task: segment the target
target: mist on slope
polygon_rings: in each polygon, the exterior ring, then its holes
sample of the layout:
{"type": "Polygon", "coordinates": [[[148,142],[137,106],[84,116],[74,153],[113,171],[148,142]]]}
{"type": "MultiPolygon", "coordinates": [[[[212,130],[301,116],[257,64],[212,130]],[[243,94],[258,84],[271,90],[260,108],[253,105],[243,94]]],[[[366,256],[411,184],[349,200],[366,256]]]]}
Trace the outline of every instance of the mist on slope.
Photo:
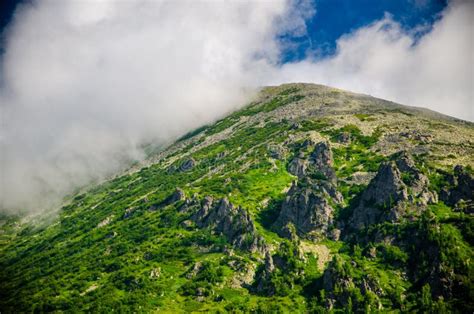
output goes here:
{"type": "Polygon", "coordinates": [[[304,14],[292,9],[287,1],[257,2],[243,1],[218,4],[214,2],[179,1],[52,1],[45,0],[23,5],[16,13],[15,19],[7,33],[6,51],[2,61],[2,82],[0,97],[2,119],[1,138],[1,166],[0,207],[4,209],[25,209],[38,210],[56,204],[65,194],[82,185],[117,171],[131,162],[143,158],[141,146],[147,143],[167,143],[197,126],[210,122],[243,104],[262,80],[255,74],[277,60],[280,49],[274,37],[279,34],[304,32],[304,14]]]}
{"type": "Polygon", "coordinates": [[[59,204],[63,196],[79,187],[112,174],[144,156],[142,147],[148,143],[167,144],[191,129],[210,122],[246,103],[258,86],[295,81],[315,82],[367,93],[413,105],[423,106],[473,121],[472,24],[472,2],[453,1],[430,33],[414,45],[412,34],[407,33],[387,16],[382,20],[340,38],[336,55],[321,60],[309,52],[307,59],[296,63],[279,65],[281,54],[285,48],[278,38],[283,34],[305,35],[305,20],[315,13],[307,2],[284,0],[265,2],[238,1],[225,3],[186,1],[64,1],[44,0],[25,4],[17,10],[15,19],[5,35],[5,53],[1,59],[0,104],[1,115],[0,144],[0,210],[23,210],[38,211],[59,204]]]}

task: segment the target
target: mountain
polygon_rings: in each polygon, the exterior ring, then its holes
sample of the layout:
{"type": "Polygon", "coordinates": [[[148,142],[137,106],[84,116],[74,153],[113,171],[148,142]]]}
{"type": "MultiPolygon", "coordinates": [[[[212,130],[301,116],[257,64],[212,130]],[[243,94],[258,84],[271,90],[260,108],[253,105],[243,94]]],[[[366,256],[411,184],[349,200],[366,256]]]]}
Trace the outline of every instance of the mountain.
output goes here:
{"type": "Polygon", "coordinates": [[[420,108],[408,107],[368,96],[313,84],[288,84],[263,89],[252,103],[211,125],[197,129],[123,174],[68,199],[53,222],[6,216],[2,217],[0,252],[0,309],[1,313],[58,311],[73,312],[187,312],[200,311],[223,312],[317,312],[353,310],[358,312],[379,311],[472,312],[474,308],[473,270],[474,208],[474,124],[420,108]]]}

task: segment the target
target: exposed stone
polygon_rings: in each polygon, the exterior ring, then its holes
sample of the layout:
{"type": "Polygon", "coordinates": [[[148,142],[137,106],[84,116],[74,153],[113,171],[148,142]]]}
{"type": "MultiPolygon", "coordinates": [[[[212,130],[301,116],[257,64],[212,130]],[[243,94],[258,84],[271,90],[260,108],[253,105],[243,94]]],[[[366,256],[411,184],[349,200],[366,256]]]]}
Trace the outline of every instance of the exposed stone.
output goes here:
{"type": "Polygon", "coordinates": [[[336,301],[336,298],[339,303],[343,305],[348,305],[348,295],[344,294],[341,294],[337,296],[333,293],[336,289],[341,290],[351,290],[354,286],[353,279],[348,275],[340,272],[339,270],[340,266],[336,264],[340,263],[334,258],[329,264],[323,274],[322,280],[323,288],[326,293],[326,308],[331,309],[336,301]]]}
{"type": "Polygon", "coordinates": [[[187,279],[191,279],[197,275],[202,268],[203,267],[201,262],[196,262],[191,269],[187,272],[185,276],[187,279]]]}
{"type": "Polygon", "coordinates": [[[355,279],[346,268],[359,267],[355,262],[351,262],[351,266],[347,265],[347,262],[339,258],[334,258],[329,264],[324,273],[322,279],[322,284],[326,294],[326,303],[325,305],[328,310],[332,308],[336,303],[343,307],[352,306],[352,309],[363,309],[364,303],[358,303],[358,300],[354,299],[350,300],[351,294],[346,292],[359,288],[362,295],[364,295],[370,292],[377,296],[376,300],[377,304],[376,310],[380,310],[383,308],[379,298],[385,294],[377,278],[367,275],[360,279],[355,279]]]}
{"type": "Polygon", "coordinates": [[[363,194],[362,199],[365,202],[369,202],[373,201],[373,204],[379,206],[388,206],[392,203],[409,199],[405,184],[401,178],[401,173],[391,161],[382,165],[373,181],[369,185],[369,186],[363,194]]]}
{"type": "Polygon", "coordinates": [[[312,232],[323,234],[327,231],[329,226],[332,222],[333,210],[326,199],[310,188],[300,188],[297,184],[293,184],[289,191],[285,200],[283,203],[280,214],[275,224],[276,229],[282,236],[291,237],[291,233],[288,232],[287,224],[292,223],[296,230],[297,234],[302,235],[312,232]]]}
{"type": "Polygon", "coordinates": [[[135,209],[134,207],[130,207],[126,209],[124,214],[123,217],[125,219],[129,218],[134,213],[135,209]]]}
{"type": "Polygon", "coordinates": [[[150,273],[149,278],[151,279],[155,279],[160,277],[161,273],[161,268],[159,267],[155,268],[153,268],[150,273]]]}
{"type": "Polygon", "coordinates": [[[186,229],[191,229],[193,226],[193,222],[190,220],[185,220],[181,222],[181,226],[186,229]]]}
{"type": "Polygon", "coordinates": [[[269,273],[273,272],[275,268],[274,266],[272,257],[270,253],[268,251],[265,256],[265,270],[268,274],[269,273]]]}
{"type": "Polygon", "coordinates": [[[383,295],[383,291],[380,287],[380,284],[377,279],[374,278],[369,275],[366,275],[362,280],[360,287],[362,293],[365,294],[369,292],[375,293],[379,297],[383,295]]]}
{"type": "Polygon", "coordinates": [[[289,164],[289,171],[299,177],[300,183],[293,182],[282,205],[280,213],[274,225],[274,227],[280,235],[292,239],[297,239],[296,235],[301,236],[317,238],[325,236],[331,225],[334,211],[329,202],[339,203],[343,201],[342,195],[336,190],[337,180],[335,172],[332,167],[333,163],[333,158],[331,150],[328,144],[324,142],[320,142],[315,145],[314,149],[307,160],[300,152],[289,164]]]}
{"type": "Polygon", "coordinates": [[[347,179],[345,180],[347,183],[361,185],[368,185],[373,178],[375,177],[376,173],[374,172],[356,172],[352,174],[350,179],[347,179]]]}
{"type": "Polygon", "coordinates": [[[377,254],[377,248],[374,246],[372,246],[368,251],[368,256],[371,258],[376,258],[377,254]]]}
{"type": "Polygon", "coordinates": [[[291,129],[294,130],[302,128],[300,127],[302,126],[298,123],[294,123],[291,125],[291,129]]]}
{"type": "Polygon", "coordinates": [[[417,202],[421,205],[433,204],[438,202],[438,197],[436,192],[429,190],[429,181],[428,177],[418,170],[412,157],[405,152],[403,152],[396,161],[397,168],[403,173],[407,174],[409,179],[408,182],[405,182],[410,188],[414,203],[417,202]]]}
{"type": "Polygon", "coordinates": [[[236,271],[236,272],[231,281],[230,286],[233,288],[250,288],[250,287],[254,280],[255,276],[256,269],[254,263],[246,263],[242,261],[238,263],[233,263],[233,265],[229,265],[232,269],[236,271]]]}
{"type": "Polygon", "coordinates": [[[196,164],[196,162],[193,158],[189,158],[189,159],[184,160],[179,167],[179,171],[184,172],[191,170],[196,164]]]}
{"type": "Polygon", "coordinates": [[[280,160],[284,160],[287,153],[287,151],[283,146],[279,145],[269,145],[268,148],[269,156],[274,159],[280,160]]]}
{"type": "Polygon", "coordinates": [[[417,141],[418,142],[424,143],[424,144],[432,142],[433,136],[430,134],[420,132],[422,131],[416,130],[411,130],[406,132],[402,132],[398,135],[401,137],[417,141]]]}
{"type": "Polygon", "coordinates": [[[328,236],[331,240],[338,241],[340,238],[341,234],[341,230],[337,228],[332,229],[329,233],[328,236]]]}
{"type": "Polygon", "coordinates": [[[351,142],[351,134],[348,132],[343,132],[339,134],[336,139],[339,143],[347,144],[351,142]]]}
{"type": "Polygon", "coordinates": [[[275,292],[275,288],[271,282],[270,283],[271,274],[275,269],[275,267],[273,259],[270,253],[268,251],[265,256],[265,262],[263,270],[261,272],[256,280],[256,292],[261,293],[263,292],[268,295],[273,295],[275,292]]]}
{"type": "Polygon", "coordinates": [[[226,246],[225,245],[223,252],[225,254],[230,257],[234,256],[235,254],[234,250],[233,249],[226,246]]]}
{"type": "Polygon", "coordinates": [[[323,174],[327,179],[330,183],[335,184],[337,183],[337,178],[335,172],[333,168],[333,157],[332,152],[328,144],[324,142],[319,142],[321,143],[316,144],[314,151],[311,153],[309,161],[310,163],[310,167],[314,168],[314,170],[323,174]]]}
{"type": "Polygon", "coordinates": [[[212,227],[214,231],[224,235],[227,239],[234,247],[252,252],[264,252],[265,248],[265,244],[263,239],[257,232],[252,219],[247,211],[230,203],[226,197],[215,203],[211,197],[207,197],[203,199],[200,209],[191,218],[199,228],[212,227]]]}
{"type": "Polygon", "coordinates": [[[363,193],[359,204],[354,211],[350,222],[352,226],[358,229],[376,223],[384,221],[396,221],[402,209],[397,205],[401,201],[408,200],[408,191],[401,177],[401,173],[393,162],[388,162],[381,165],[377,174],[363,193]]]}
{"type": "Polygon", "coordinates": [[[185,200],[185,194],[183,190],[179,188],[176,188],[174,192],[161,203],[160,204],[161,207],[167,206],[177,202],[185,200]]]}
{"type": "Polygon", "coordinates": [[[196,301],[200,302],[204,302],[205,301],[205,297],[206,293],[205,289],[201,287],[198,287],[196,290],[196,301]]]}
{"type": "Polygon", "coordinates": [[[298,237],[297,232],[295,226],[292,222],[288,222],[281,230],[279,233],[283,236],[291,240],[292,241],[297,241],[298,239],[298,237]]]}
{"type": "Polygon", "coordinates": [[[408,172],[413,173],[418,172],[417,168],[416,168],[414,160],[405,152],[402,152],[395,162],[398,169],[402,172],[408,172]]]}
{"type": "Polygon", "coordinates": [[[288,166],[288,172],[300,178],[304,177],[306,174],[307,163],[306,160],[299,157],[294,157],[288,166]]]}
{"type": "Polygon", "coordinates": [[[306,139],[302,144],[302,148],[305,149],[316,144],[315,143],[312,139],[306,139]]]}
{"type": "Polygon", "coordinates": [[[350,223],[352,227],[359,229],[372,224],[386,221],[395,222],[399,221],[406,213],[406,208],[408,203],[412,204],[413,209],[419,210],[423,209],[425,205],[437,202],[437,194],[429,189],[429,181],[427,177],[417,169],[415,163],[409,154],[401,153],[399,157],[394,161],[382,163],[376,175],[371,181],[361,197],[359,204],[354,210],[350,223]]]}
{"type": "Polygon", "coordinates": [[[468,172],[463,166],[457,165],[454,169],[454,174],[448,176],[449,187],[444,188],[441,192],[440,199],[444,201],[448,205],[455,207],[456,210],[461,210],[467,213],[474,213],[474,202],[473,198],[474,190],[474,179],[473,175],[468,172]]]}
{"type": "Polygon", "coordinates": [[[103,220],[97,225],[97,228],[101,228],[109,224],[113,220],[114,216],[115,215],[111,215],[107,217],[103,220]]]}

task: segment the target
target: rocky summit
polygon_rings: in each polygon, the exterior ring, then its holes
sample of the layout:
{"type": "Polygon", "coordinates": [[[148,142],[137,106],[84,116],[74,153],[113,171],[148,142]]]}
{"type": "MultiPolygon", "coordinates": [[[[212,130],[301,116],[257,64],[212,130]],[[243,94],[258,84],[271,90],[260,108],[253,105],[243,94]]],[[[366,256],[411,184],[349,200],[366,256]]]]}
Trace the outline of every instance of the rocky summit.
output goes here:
{"type": "Polygon", "coordinates": [[[452,312],[472,313],[474,309],[474,272],[473,261],[474,223],[474,124],[423,109],[405,106],[368,96],[313,84],[288,84],[263,88],[251,103],[214,123],[190,132],[165,149],[151,153],[146,160],[100,185],[88,187],[66,199],[58,214],[49,219],[2,215],[0,230],[0,313],[29,312],[233,312],[286,313],[339,312],[452,312]]]}

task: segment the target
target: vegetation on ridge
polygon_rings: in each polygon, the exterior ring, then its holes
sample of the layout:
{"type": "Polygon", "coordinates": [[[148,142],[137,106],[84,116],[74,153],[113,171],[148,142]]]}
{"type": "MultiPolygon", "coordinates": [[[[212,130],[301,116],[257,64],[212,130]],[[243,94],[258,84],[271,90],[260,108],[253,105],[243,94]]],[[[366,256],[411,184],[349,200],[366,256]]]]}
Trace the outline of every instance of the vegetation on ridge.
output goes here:
{"type": "Polygon", "coordinates": [[[472,191],[474,144],[474,126],[442,118],[433,118],[403,107],[325,87],[313,85],[293,84],[265,89],[252,104],[211,125],[190,132],[139,170],[125,174],[73,197],[61,210],[55,223],[44,225],[21,222],[21,218],[1,216],[0,253],[0,311],[5,312],[85,311],[98,312],[120,311],[217,312],[371,312],[379,311],[470,312],[474,309],[473,258],[474,225],[472,191]],[[431,126],[440,124],[455,128],[458,136],[452,139],[447,131],[431,132],[431,126]],[[290,216],[294,213],[310,215],[308,219],[290,216]],[[312,225],[299,226],[312,219],[312,225]],[[456,149],[445,148],[448,142],[456,149]]]}

